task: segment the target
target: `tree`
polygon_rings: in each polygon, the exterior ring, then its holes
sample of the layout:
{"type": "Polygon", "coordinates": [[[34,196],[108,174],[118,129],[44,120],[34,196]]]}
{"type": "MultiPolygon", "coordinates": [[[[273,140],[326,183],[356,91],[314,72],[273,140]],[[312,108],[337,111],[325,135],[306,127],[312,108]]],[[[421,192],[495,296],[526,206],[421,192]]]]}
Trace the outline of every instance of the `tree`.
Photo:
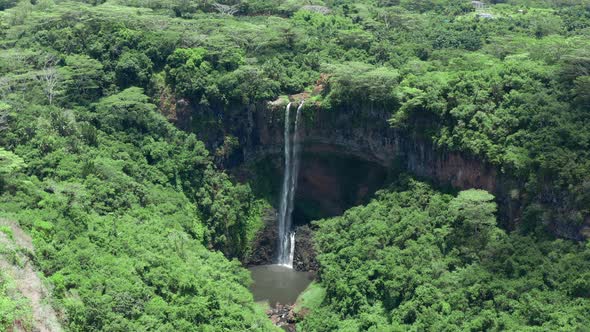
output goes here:
{"type": "Polygon", "coordinates": [[[125,52],[119,59],[115,69],[117,80],[120,86],[124,87],[135,86],[146,86],[149,81],[149,77],[151,76],[153,64],[149,58],[144,53],[136,52],[125,52]]]}
{"type": "Polygon", "coordinates": [[[573,91],[575,98],[575,102],[582,108],[586,108],[586,109],[590,108],[590,76],[580,76],[575,79],[574,83],[575,85],[573,91]]]}
{"type": "Polygon", "coordinates": [[[8,122],[9,110],[11,109],[10,105],[0,101],[0,132],[6,129],[7,129],[8,122]]]}
{"type": "Polygon", "coordinates": [[[497,208],[493,195],[484,190],[476,189],[469,189],[459,193],[457,197],[452,200],[449,207],[452,212],[456,216],[457,228],[459,232],[459,241],[479,249],[484,248],[489,239],[492,230],[496,225],[495,213],[497,208]]]}
{"type": "Polygon", "coordinates": [[[231,6],[218,3],[213,3],[213,6],[220,14],[225,15],[232,16],[238,11],[237,6],[231,6]]]}
{"type": "Polygon", "coordinates": [[[136,87],[131,87],[117,94],[101,99],[96,105],[96,111],[100,114],[102,123],[107,131],[118,130],[126,130],[143,132],[147,132],[150,128],[154,129],[154,134],[158,133],[156,128],[164,123],[162,119],[155,117],[156,113],[156,106],[150,103],[148,97],[143,93],[143,89],[136,87]]]}
{"type": "Polygon", "coordinates": [[[63,77],[58,71],[56,67],[58,60],[55,56],[49,55],[44,58],[43,64],[43,68],[37,73],[36,78],[42,85],[45,96],[47,97],[50,105],[52,104],[55,97],[63,92],[60,88],[63,82],[63,77]]]}
{"type": "Polygon", "coordinates": [[[63,76],[67,79],[66,81],[68,88],[68,101],[88,101],[100,96],[102,84],[104,77],[103,65],[98,61],[86,55],[70,55],[65,58],[66,66],[62,68],[63,76]]]}
{"type": "Polygon", "coordinates": [[[10,151],[3,149],[5,148],[0,148],[0,175],[5,176],[10,175],[22,169],[25,165],[24,160],[19,156],[10,151]]]}
{"type": "Polygon", "coordinates": [[[18,2],[15,0],[0,0],[0,10],[4,10],[9,8],[15,5],[18,2]]]}
{"type": "Polygon", "coordinates": [[[5,148],[0,148],[0,189],[2,189],[7,177],[17,172],[26,166],[24,160],[19,156],[10,151],[3,149],[5,148]]]}

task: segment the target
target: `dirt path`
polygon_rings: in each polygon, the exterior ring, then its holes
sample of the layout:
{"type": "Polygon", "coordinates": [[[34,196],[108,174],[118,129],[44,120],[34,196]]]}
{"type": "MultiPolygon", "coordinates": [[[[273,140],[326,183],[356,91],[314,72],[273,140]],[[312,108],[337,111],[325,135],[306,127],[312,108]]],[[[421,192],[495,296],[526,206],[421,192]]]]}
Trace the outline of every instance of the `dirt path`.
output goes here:
{"type": "MultiPolygon", "coordinates": [[[[57,332],[62,331],[56,312],[51,306],[49,302],[49,293],[35,269],[26,252],[33,254],[34,250],[31,239],[15,222],[0,218],[0,226],[8,226],[12,231],[13,237],[12,239],[3,232],[0,232],[0,245],[16,253],[17,259],[23,264],[13,264],[7,259],[6,255],[0,255],[0,269],[10,275],[14,280],[18,291],[31,302],[33,325],[32,331],[37,332],[57,332]]],[[[27,331],[16,324],[15,331],[27,331]]]]}

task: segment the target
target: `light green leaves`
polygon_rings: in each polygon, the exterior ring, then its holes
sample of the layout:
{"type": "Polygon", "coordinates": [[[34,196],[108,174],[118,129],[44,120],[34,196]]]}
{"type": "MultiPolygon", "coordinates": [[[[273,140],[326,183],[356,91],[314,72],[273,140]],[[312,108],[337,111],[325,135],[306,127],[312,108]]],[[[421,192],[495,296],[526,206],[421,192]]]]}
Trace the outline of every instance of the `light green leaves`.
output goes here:
{"type": "Polygon", "coordinates": [[[13,174],[18,171],[25,167],[25,163],[23,159],[19,156],[10,151],[3,149],[5,148],[0,148],[0,176],[7,176],[13,174]]]}

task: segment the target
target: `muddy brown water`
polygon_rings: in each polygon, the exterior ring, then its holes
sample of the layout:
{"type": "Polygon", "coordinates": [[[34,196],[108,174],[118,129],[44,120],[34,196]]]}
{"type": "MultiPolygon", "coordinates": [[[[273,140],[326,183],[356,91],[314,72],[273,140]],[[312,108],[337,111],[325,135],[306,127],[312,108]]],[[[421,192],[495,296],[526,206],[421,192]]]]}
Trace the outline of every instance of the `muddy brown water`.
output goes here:
{"type": "Polygon", "coordinates": [[[297,298],[307,287],[313,279],[312,274],[308,272],[296,271],[287,267],[279,265],[262,265],[249,268],[254,282],[250,288],[254,296],[254,301],[267,301],[273,308],[277,303],[284,304],[294,304],[297,298]]]}

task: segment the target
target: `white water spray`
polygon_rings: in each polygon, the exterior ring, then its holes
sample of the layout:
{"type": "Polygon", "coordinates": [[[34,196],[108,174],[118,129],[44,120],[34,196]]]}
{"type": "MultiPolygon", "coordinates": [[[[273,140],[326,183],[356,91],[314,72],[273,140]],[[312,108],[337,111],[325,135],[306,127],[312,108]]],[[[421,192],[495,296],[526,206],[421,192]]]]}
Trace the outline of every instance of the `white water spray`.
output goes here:
{"type": "Polygon", "coordinates": [[[297,108],[295,120],[293,135],[290,134],[290,122],[289,124],[291,102],[288,104],[285,113],[285,126],[284,130],[285,152],[285,165],[279,213],[278,238],[279,243],[278,248],[278,264],[292,268],[294,255],[295,243],[295,232],[291,232],[291,218],[294,206],[294,199],[296,188],[299,165],[299,156],[301,147],[298,128],[300,120],[300,115],[303,104],[303,100],[297,108]]]}
{"type": "Polygon", "coordinates": [[[294,257],[295,249],[295,232],[291,232],[289,238],[290,242],[289,255],[289,259],[288,266],[292,268],[293,266],[294,257]]]}

